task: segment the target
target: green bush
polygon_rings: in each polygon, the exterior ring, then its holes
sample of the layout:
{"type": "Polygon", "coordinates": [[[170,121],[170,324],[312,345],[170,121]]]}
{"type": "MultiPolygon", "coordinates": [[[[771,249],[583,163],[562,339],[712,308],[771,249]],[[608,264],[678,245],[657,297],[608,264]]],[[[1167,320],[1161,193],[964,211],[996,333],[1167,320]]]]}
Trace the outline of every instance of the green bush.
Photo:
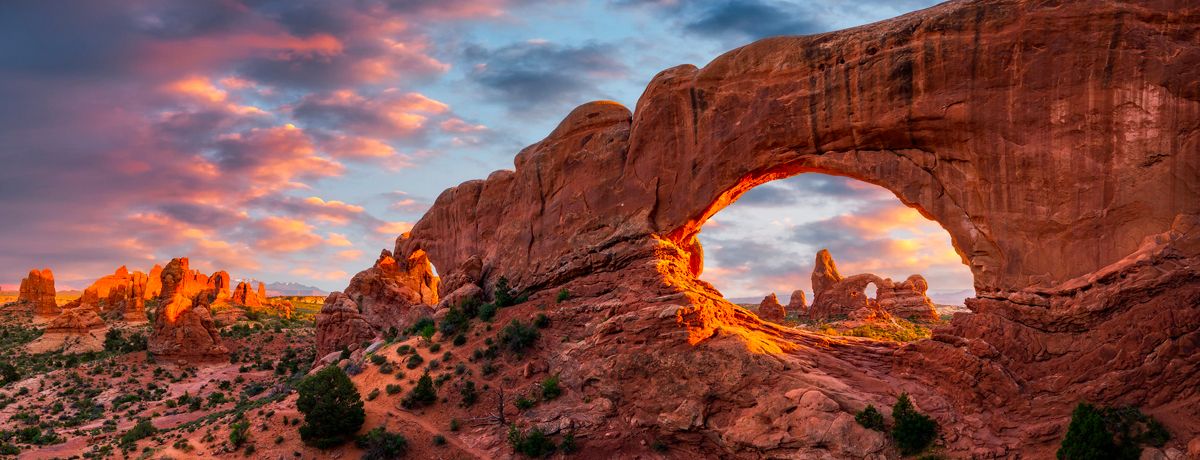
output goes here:
{"type": "Polygon", "coordinates": [[[578,447],[574,432],[569,432],[564,435],[559,447],[561,451],[567,454],[573,453],[578,451],[578,447]]]}
{"type": "Polygon", "coordinates": [[[890,435],[896,442],[902,454],[909,455],[918,453],[929,447],[936,438],[938,433],[938,424],[931,418],[916,411],[907,394],[903,392],[893,407],[892,415],[895,422],[890,435]]]}
{"type": "Polygon", "coordinates": [[[494,303],[489,303],[481,306],[479,312],[479,318],[484,321],[492,321],[495,316],[497,312],[499,307],[494,303]]]}
{"type": "Polygon", "coordinates": [[[539,313],[535,319],[533,323],[536,328],[542,329],[546,328],[550,326],[550,320],[548,316],[543,313],[539,313]]]}
{"type": "Polygon", "coordinates": [[[565,302],[571,298],[571,295],[568,289],[564,288],[557,293],[556,302],[559,303],[565,302]]]}
{"type": "Polygon", "coordinates": [[[419,320],[414,324],[404,331],[409,335],[420,335],[428,340],[436,331],[436,325],[434,319],[425,317],[419,320]]]}
{"type": "Polygon", "coordinates": [[[443,338],[466,332],[469,327],[470,317],[457,307],[450,307],[439,326],[439,330],[443,334],[443,338]]]}
{"type": "Polygon", "coordinates": [[[157,433],[157,429],[152,424],[149,420],[141,420],[121,437],[119,443],[124,446],[129,446],[135,443],[137,441],[152,436],[157,433]]]}
{"type": "Polygon", "coordinates": [[[378,354],[373,354],[370,358],[372,363],[378,366],[387,363],[387,358],[382,355],[378,354]]]}
{"type": "Polygon", "coordinates": [[[437,394],[432,379],[427,372],[422,375],[417,384],[402,401],[402,406],[409,409],[416,408],[432,404],[437,401],[437,394]]]}
{"type": "Polygon", "coordinates": [[[561,395],[562,391],[559,385],[559,378],[558,373],[549,377],[542,381],[540,385],[543,400],[552,400],[561,395]]]}
{"type": "Polygon", "coordinates": [[[855,417],[856,422],[865,428],[878,431],[884,431],[884,419],[882,414],[872,405],[868,405],[866,408],[856,414],[855,417]]]}
{"type": "Polygon", "coordinates": [[[402,389],[400,385],[396,384],[389,384],[386,386],[386,390],[387,394],[391,395],[398,394],[402,389]]]}
{"type": "Polygon", "coordinates": [[[18,381],[21,379],[21,375],[18,369],[12,364],[8,362],[0,362],[0,387],[18,381]]]}
{"type": "Polygon", "coordinates": [[[246,442],[248,438],[247,434],[249,427],[249,422],[243,418],[243,419],[231,425],[231,430],[229,434],[229,443],[236,449],[246,442]]]}
{"type": "Polygon", "coordinates": [[[527,432],[523,432],[514,425],[510,425],[507,438],[510,445],[515,451],[528,457],[537,458],[546,457],[553,453],[556,449],[555,443],[539,428],[535,427],[527,432]]]}
{"type": "Polygon", "coordinates": [[[330,366],[306,378],[296,386],[299,396],[296,407],[305,415],[305,423],[299,430],[302,439],[306,444],[323,449],[341,444],[358,431],[365,419],[362,400],[358,391],[347,375],[337,366],[330,366]]]}
{"type": "Polygon", "coordinates": [[[461,385],[459,390],[461,398],[460,407],[469,407],[475,404],[478,399],[478,393],[474,382],[467,380],[461,385]]]}
{"type": "Polygon", "coordinates": [[[452,342],[454,346],[462,346],[467,342],[467,338],[465,334],[460,333],[454,337],[452,342]]]}
{"type": "Polygon", "coordinates": [[[515,318],[500,332],[499,341],[510,351],[520,354],[527,348],[535,343],[539,336],[539,331],[534,327],[525,325],[515,318]]]}
{"type": "Polygon", "coordinates": [[[508,279],[502,275],[497,281],[494,287],[493,293],[494,303],[497,306],[502,308],[514,305],[517,303],[517,297],[515,292],[509,285],[508,279]]]}
{"type": "Polygon", "coordinates": [[[517,398],[514,402],[515,407],[521,410],[526,410],[531,408],[535,405],[535,401],[531,399],[523,396],[517,398]]]}
{"type": "Polygon", "coordinates": [[[414,354],[410,356],[406,365],[407,369],[414,369],[420,366],[425,360],[418,354],[414,353],[414,354]]]}
{"type": "Polygon", "coordinates": [[[360,436],[356,440],[356,445],[364,451],[362,458],[364,460],[389,460],[402,457],[406,452],[408,447],[406,438],[401,434],[388,432],[382,427],[377,427],[360,436]]]}
{"type": "Polygon", "coordinates": [[[1160,423],[1133,407],[1117,408],[1098,408],[1086,403],[1080,403],[1073,411],[1067,433],[1056,455],[1059,460],[1074,460],[1107,459],[1122,460],[1139,458],[1142,444],[1160,447],[1169,440],[1170,435],[1160,423]]]}

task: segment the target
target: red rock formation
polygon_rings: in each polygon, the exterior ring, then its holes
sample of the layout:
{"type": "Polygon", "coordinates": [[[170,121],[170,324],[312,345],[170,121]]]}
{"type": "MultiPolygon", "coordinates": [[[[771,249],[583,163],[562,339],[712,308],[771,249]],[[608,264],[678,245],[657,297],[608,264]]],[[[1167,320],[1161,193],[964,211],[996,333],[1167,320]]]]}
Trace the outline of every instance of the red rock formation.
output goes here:
{"type": "Polygon", "coordinates": [[[777,299],[775,292],[765,296],[760,303],[757,312],[758,316],[764,320],[779,323],[783,321],[786,317],[787,312],[777,299]]]}
{"type": "Polygon", "coordinates": [[[17,301],[31,304],[35,315],[42,316],[50,316],[57,315],[60,310],[57,305],[53,274],[50,269],[46,268],[41,270],[31,270],[28,276],[21,281],[17,301]]]}
{"type": "Polygon", "coordinates": [[[1184,0],[1141,2],[996,0],[991,2],[954,1],[888,21],[816,36],[771,38],[728,52],[701,69],[680,65],[654,77],[632,113],[614,102],[588,103],[574,110],[547,138],[519,152],[513,168],[446,190],[393,251],[398,258],[426,255],[448,274],[479,258],[482,287],[503,275],[518,288],[539,294],[567,285],[578,300],[563,306],[586,334],[578,342],[544,345],[565,383],[611,403],[572,407],[572,420],[595,420],[578,430],[614,446],[638,446],[642,433],[734,457],[890,457],[885,436],[854,425],[852,413],[869,403],[886,408],[904,390],[946,427],[947,451],[952,457],[1048,457],[1062,436],[1072,407],[1082,398],[1100,404],[1141,406],[1185,441],[1200,433],[1195,382],[1200,374],[1200,208],[1200,130],[1194,122],[1200,113],[1200,5],[1184,0]],[[696,235],[707,219],[757,184],[806,172],[831,173],[881,185],[945,229],[974,276],[977,297],[966,302],[975,315],[959,315],[932,339],[901,347],[868,340],[830,338],[771,325],[728,303],[699,277],[704,261],[696,235]]]}
{"type": "Polygon", "coordinates": [[[104,350],[104,335],[107,330],[106,325],[97,313],[96,304],[83,304],[73,308],[63,308],[60,314],[48,322],[45,331],[38,339],[27,345],[26,350],[31,353],[42,353],[53,352],[69,354],[93,352],[104,350]]]}
{"type": "Polygon", "coordinates": [[[786,308],[787,314],[799,317],[805,317],[808,313],[808,308],[806,300],[805,291],[797,289],[793,291],[790,297],[789,302],[786,308]]]}
{"type": "Polygon", "coordinates": [[[268,301],[268,297],[264,283],[258,281],[257,286],[257,295],[259,300],[263,302],[268,301]]]}
{"type": "Polygon", "coordinates": [[[436,305],[438,299],[436,294],[438,279],[432,275],[432,268],[423,253],[401,260],[396,260],[389,251],[384,250],[373,267],[356,274],[345,291],[345,295],[354,301],[366,321],[379,329],[394,327],[401,330],[411,324],[405,324],[404,317],[408,309],[418,304],[436,305]]]}
{"type": "Polygon", "coordinates": [[[105,323],[99,316],[93,306],[89,305],[81,305],[80,307],[63,309],[61,313],[47,324],[45,333],[86,334],[94,330],[105,328],[105,323]]]}
{"type": "Polygon", "coordinates": [[[73,308],[83,305],[91,305],[101,312],[119,311],[121,319],[127,322],[146,322],[145,310],[145,292],[149,279],[143,272],[129,272],[125,266],[121,266],[113,274],[102,277],[85,289],[81,298],[68,304],[66,308],[73,308]]]}
{"type": "Polygon", "coordinates": [[[234,305],[238,305],[252,307],[259,307],[263,306],[263,303],[255,292],[251,290],[249,285],[244,281],[239,283],[233,292],[231,301],[234,305]]]}
{"type": "Polygon", "coordinates": [[[359,310],[357,304],[346,295],[340,292],[333,292],[328,296],[316,318],[317,332],[316,330],[317,355],[318,359],[332,352],[337,351],[349,346],[372,340],[376,335],[376,328],[367,322],[359,310]]]}
{"type": "Polygon", "coordinates": [[[876,300],[880,307],[897,317],[925,322],[933,322],[939,319],[934,303],[926,294],[928,287],[927,281],[919,273],[909,276],[904,282],[896,283],[889,279],[884,279],[882,284],[877,286],[876,300]]]}
{"type": "MultiPolygon", "coordinates": [[[[229,351],[224,347],[214,324],[208,304],[219,292],[219,281],[214,286],[216,292],[210,289],[209,278],[190,269],[187,257],[172,260],[162,271],[162,297],[166,303],[159,308],[155,318],[154,329],[148,340],[148,351],[155,356],[188,360],[224,358],[229,351]]],[[[213,278],[221,279],[220,272],[213,278]]]]}
{"type": "Polygon", "coordinates": [[[149,273],[144,295],[144,299],[147,300],[155,299],[161,295],[162,287],[162,279],[161,277],[162,267],[156,263],[151,269],[149,273]]]}
{"type": "Polygon", "coordinates": [[[811,277],[811,283],[814,294],[814,305],[820,292],[824,292],[830,287],[843,280],[843,278],[838,271],[835,263],[831,255],[827,249],[820,249],[815,257],[814,268],[811,277]]]}

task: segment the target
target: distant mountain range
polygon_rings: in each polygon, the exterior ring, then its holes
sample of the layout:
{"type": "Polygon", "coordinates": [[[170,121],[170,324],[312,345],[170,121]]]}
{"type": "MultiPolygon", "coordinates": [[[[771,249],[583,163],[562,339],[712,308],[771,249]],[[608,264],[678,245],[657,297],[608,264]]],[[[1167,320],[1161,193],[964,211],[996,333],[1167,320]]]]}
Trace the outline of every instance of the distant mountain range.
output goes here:
{"type": "Polygon", "coordinates": [[[272,282],[265,285],[268,296],[327,296],[328,292],[315,287],[293,282],[272,282]]]}

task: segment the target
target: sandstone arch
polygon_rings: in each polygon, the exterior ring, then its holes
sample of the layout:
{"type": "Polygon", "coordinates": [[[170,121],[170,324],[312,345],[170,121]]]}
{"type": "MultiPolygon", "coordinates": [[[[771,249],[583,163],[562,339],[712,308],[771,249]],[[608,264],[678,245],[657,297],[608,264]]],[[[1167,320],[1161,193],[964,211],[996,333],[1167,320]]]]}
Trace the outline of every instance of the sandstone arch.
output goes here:
{"type": "MultiPolygon", "coordinates": [[[[1125,3],[1097,1],[963,0],[863,27],[814,36],[771,38],[731,51],[702,68],[681,65],[658,74],[632,112],[613,102],[594,102],[575,108],[549,136],[517,154],[514,168],[448,189],[394,249],[397,259],[420,253],[450,274],[474,265],[475,280],[485,288],[501,275],[533,293],[569,284],[572,293],[609,309],[580,311],[575,320],[603,330],[554,359],[578,391],[632,398],[620,410],[632,414],[661,414],[653,426],[677,436],[716,432],[702,439],[730,452],[815,449],[817,442],[836,455],[863,456],[876,452],[849,438],[835,443],[785,422],[797,416],[815,417],[859,437],[841,415],[900,388],[917,393],[940,419],[966,426],[949,441],[956,452],[999,456],[1032,449],[1042,454],[1059,436],[1070,405],[1081,399],[1168,411],[1200,401],[1192,383],[1200,371],[1200,181],[1200,6],[1184,0],[1125,3]],[[967,303],[978,314],[956,319],[933,339],[902,348],[856,341],[836,342],[763,324],[696,279],[704,264],[696,235],[704,220],[756,184],[805,172],[843,175],[882,186],[944,227],[974,275],[977,297],[967,303]],[[757,414],[753,408],[787,406],[785,394],[805,409],[787,414],[757,414]],[[766,442],[752,434],[781,433],[806,443],[766,442]],[[781,419],[784,426],[744,425],[760,419],[781,419]]],[[[1175,411],[1169,424],[1179,438],[1199,435],[1197,414],[1175,411]]]]}

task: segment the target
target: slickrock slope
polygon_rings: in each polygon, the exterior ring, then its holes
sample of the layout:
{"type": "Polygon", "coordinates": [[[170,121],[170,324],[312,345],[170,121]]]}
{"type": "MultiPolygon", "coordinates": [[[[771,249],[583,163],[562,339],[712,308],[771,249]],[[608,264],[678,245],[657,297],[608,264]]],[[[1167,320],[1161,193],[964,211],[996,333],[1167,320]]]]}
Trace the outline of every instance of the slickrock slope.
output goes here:
{"type": "MultiPolygon", "coordinates": [[[[161,275],[163,304],[155,316],[154,329],[148,340],[148,352],[156,356],[189,360],[224,358],[229,351],[223,346],[209,310],[212,301],[220,297],[220,280],[211,284],[210,278],[190,269],[188,258],[175,258],[164,268],[161,275]]],[[[211,279],[218,280],[225,279],[224,286],[228,287],[228,275],[220,276],[225,272],[218,272],[211,279]]],[[[229,293],[225,290],[226,299],[229,293]]]]}
{"type": "MultiPolygon", "coordinates": [[[[490,288],[501,275],[535,297],[567,287],[575,298],[555,312],[578,325],[563,342],[545,346],[544,357],[569,393],[586,397],[552,404],[536,413],[535,424],[571,427],[595,449],[634,449],[658,438],[726,457],[862,457],[895,455],[883,434],[858,427],[851,414],[869,404],[886,408],[904,391],[946,428],[944,441],[951,456],[1047,458],[1062,438],[1071,409],[1078,401],[1139,406],[1165,423],[1177,441],[1185,444],[1200,434],[1196,381],[1200,371],[1200,173],[1200,4],[1183,0],[1128,2],[955,1],[878,24],[813,36],[766,39],[727,53],[701,69],[680,65],[654,77],[632,113],[614,102],[595,102],[578,107],[545,139],[519,152],[514,168],[448,189],[392,252],[409,273],[431,271],[411,263],[428,257],[447,277],[479,263],[478,285],[490,288]],[[840,174],[882,186],[944,227],[975,278],[977,297],[966,302],[975,314],[958,316],[931,339],[904,346],[851,338],[831,338],[765,323],[698,280],[704,261],[696,236],[705,220],[757,184],[806,172],[840,174]]],[[[345,324],[360,324],[355,296],[333,298],[345,324]]],[[[388,317],[378,302],[359,316],[388,317]]],[[[357,340],[356,325],[336,329],[357,340]]]]}
{"type": "Polygon", "coordinates": [[[53,274],[49,268],[39,270],[31,270],[28,276],[21,281],[17,301],[31,304],[35,315],[44,317],[57,315],[60,310],[56,302],[56,293],[53,274]]]}

